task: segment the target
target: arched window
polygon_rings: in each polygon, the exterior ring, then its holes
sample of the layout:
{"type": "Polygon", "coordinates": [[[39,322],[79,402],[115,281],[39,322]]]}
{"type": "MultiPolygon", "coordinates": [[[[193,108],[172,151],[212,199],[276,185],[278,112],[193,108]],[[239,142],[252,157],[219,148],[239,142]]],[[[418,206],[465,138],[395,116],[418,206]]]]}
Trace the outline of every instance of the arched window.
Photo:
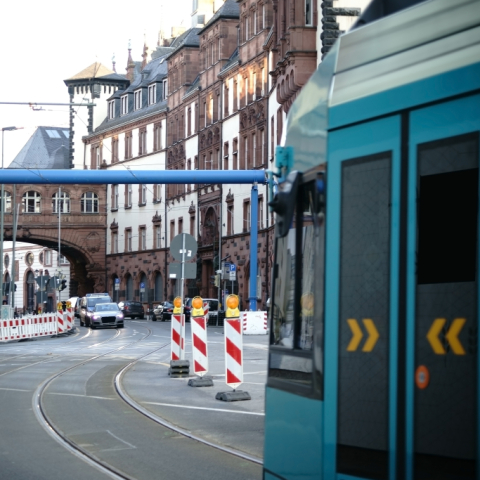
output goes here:
{"type": "MultiPolygon", "coordinates": [[[[5,201],[5,208],[4,213],[11,213],[12,211],[12,197],[10,193],[5,191],[4,193],[5,201]]],[[[1,200],[0,198],[0,202],[1,204],[1,200]]]]}
{"type": "Polygon", "coordinates": [[[133,279],[131,275],[128,275],[126,281],[126,293],[125,291],[126,300],[129,301],[133,300],[133,279]]]}
{"type": "Polygon", "coordinates": [[[82,195],[81,202],[81,212],[84,213],[99,213],[98,197],[95,193],[91,192],[87,192],[82,195]]]}
{"type": "Polygon", "coordinates": [[[41,201],[41,196],[38,192],[34,191],[29,191],[24,193],[22,198],[22,202],[23,208],[24,213],[41,213],[40,203],[41,201]]]}
{"type": "Polygon", "coordinates": [[[154,300],[155,301],[161,301],[163,297],[163,282],[161,274],[158,271],[155,276],[154,300]]]}
{"type": "Polygon", "coordinates": [[[52,209],[53,213],[70,213],[70,198],[68,193],[64,192],[56,192],[52,197],[52,209]]]}

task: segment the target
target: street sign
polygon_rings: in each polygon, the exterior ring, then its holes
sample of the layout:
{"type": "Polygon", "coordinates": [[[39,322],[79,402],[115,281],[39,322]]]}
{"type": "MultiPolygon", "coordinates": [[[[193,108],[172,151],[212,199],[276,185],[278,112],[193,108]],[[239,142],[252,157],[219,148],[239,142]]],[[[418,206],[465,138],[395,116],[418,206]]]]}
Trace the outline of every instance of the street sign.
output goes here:
{"type": "Polygon", "coordinates": [[[140,284],[140,292],[143,293],[145,292],[145,284],[146,283],[142,282],[140,284]]]}
{"type": "Polygon", "coordinates": [[[222,280],[229,280],[230,270],[230,263],[228,262],[224,262],[222,265],[222,280]]]}
{"type": "Polygon", "coordinates": [[[229,276],[229,280],[232,281],[236,280],[236,265],[234,264],[230,264],[229,276]]]}
{"type": "MultiPolygon", "coordinates": [[[[197,267],[196,263],[184,263],[184,279],[196,279],[196,273],[197,267]]],[[[169,278],[177,279],[181,279],[181,263],[169,263],[169,278]]]]}
{"type": "Polygon", "coordinates": [[[115,282],[114,286],[115,290],[119,290],[120,286],[120,280],[119,278],[115,278],[115,282]]]}
{"type": "Polygon", "coordinates": [[[197,252],[198,247],[197,242],[193,236],[185,233],[181,233],[174,237],[171,243],[170,252],[174,259],[178,261],[189,261],[193,259],[197,252]]]}

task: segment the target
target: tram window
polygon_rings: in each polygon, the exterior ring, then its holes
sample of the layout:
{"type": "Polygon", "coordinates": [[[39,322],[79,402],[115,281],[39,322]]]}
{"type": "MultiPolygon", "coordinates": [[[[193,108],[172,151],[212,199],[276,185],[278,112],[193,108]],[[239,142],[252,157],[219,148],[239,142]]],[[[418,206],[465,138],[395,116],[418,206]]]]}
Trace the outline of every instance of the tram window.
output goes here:
{"type": "Polygon", "coordinates": [[[317,205],[319,196],[315,188],[315,182],[309,182],[296,190],[290,202],[296,206],[294,215],[287,235],[277,236],[276,242],[274,278],[271,315],[271,345],[269,371],[269,385],[283,388],[270,380],[278,379],[291,384],[302,385],[311,389],[314,382],[316,391],[321,393],[322,387],[323,351],[323,295],[324,235],[323,212],[317,205]]]}
{"type": "Polygon", "coordinates": [[[426,284],[475,281],[476,272],[476,262],[478,191],[478,169],[475,164],[476,140],[471,136],[424,145],[419,150],[419,168],[418,231],[418,263],[417,278],[419,284],[426,284]]]}

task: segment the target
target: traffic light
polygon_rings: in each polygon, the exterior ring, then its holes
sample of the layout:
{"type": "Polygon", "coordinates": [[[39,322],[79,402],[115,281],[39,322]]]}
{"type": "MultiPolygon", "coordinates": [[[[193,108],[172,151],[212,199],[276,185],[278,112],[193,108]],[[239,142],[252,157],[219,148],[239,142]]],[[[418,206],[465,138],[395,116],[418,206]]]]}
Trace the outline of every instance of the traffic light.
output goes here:
{"type": "Polygon", "coordinates": [[[61,284],[60,291],[62,291],[66,289],[67,287],[67,281],[68,280],[64,279],[62,281],[61,279],[61,284]]]}
{"type": "Polygon", "coordinates": [[[216,275],[212,275],[214,276],[210,276],[210,283],[211,285],[215,285],[216,279],[216,275]]]}
{"type": "Polygon", "coordinates": [[[216,287],[220,287],[220,274],[216,274],[215,277],[214,284],[216,287]]]}

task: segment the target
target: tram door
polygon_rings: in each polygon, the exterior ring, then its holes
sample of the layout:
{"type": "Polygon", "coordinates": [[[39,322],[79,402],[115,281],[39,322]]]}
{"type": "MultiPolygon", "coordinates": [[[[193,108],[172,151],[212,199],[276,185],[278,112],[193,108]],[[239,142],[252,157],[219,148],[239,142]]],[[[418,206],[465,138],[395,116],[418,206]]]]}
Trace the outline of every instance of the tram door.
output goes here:
{"type": "Polygon", "coordinates": [[[478,419],[478,261],[478,140],[480,103],[469,98],[359,125],[330,133],[327,186],[327,206],[325,352],[325,427],[325,445],[332,448],[332,455],[324,463],[324,478],[351,479],[477,479],[478,419]]]}

